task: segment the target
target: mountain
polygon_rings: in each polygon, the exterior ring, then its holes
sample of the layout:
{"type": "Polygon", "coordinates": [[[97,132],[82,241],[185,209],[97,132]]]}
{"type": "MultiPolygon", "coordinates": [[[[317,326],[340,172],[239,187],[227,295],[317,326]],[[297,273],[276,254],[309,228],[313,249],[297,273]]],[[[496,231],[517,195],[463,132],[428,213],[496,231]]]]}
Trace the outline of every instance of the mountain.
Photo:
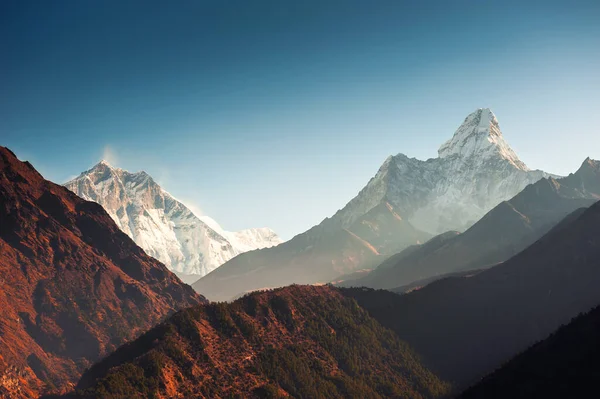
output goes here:
{"type": "Polygon", "coordinates": [[[245,230],[235,233],[225,232],[213,219],[197,217],[193,212],[163,189],[146,172],[131,173],[125,170],[113,167],[104,160],[64,185],[84,199],[96,202],[102,205],[120,228],[151,256],[161,261],[171,270],[190,281],[196,280],[242,252],[272,246],[281,243],[281,239],[271,230],[266,228],[245,230]]]}
{"type": "Polygon", "coordinates": [[[423,161],[400,154],[388,158],[375,176],[359,194],[345,207],[333,216],[333,223],[343,225],[353,222],[385,199],[406,219],[417,229],[433,234],[439,234],[451,230],[464,230],[474,223],[497,204],[515,195],[527,185],[549,175],[540,171],[530,171],[504,140],[496,116],[488,109],[479,109],[467,116],[452,138],[438,149],[438,158],[423,161]]]}
{"type": "Polygon", "coordinates": [[[546,339],[536,344],[523,353],[517,356],[460,396],[464,399],[487,398],[545,398],[549,399],[590,397],[592,393],[597,392],[597,379],[600,374],[600,344],[600,306],[587,313],[579,316],[567,325],[562,327],[546,339]]]}
{"type": "Polygon", "coordinates": [[[242,292],[294,283],[330,282],[345,274],[376,266],[392,255],[412,245],[422,243],[433,236],[451,230],[464,231],[499,203],[512,197],[528,185],[548,176],[545,172],[529,170],[518,158],[503,138],[497,119],[489,109],[478,109],[467,117],[450,140],[440,146],[438,158],[422,161],[400,154],[388,157],[375,175],[353,200],[334,215],[306,232],[277,247],[240,255],[198,281],[193,286],[212,300],[227,300],[242,292]]]}
{"type": "Polygon", "coordinates": [[[309,398],[381,398],[385,397],[422,398],[440,397],[449,387],[423,367],[410,348],[372,318],[351,299],[341,295],[337,289],[325,286],[291,286],[273,291],[253,293],[229,304],[222,303],[197,306],[180,312],[131,343],[124,346],[89,369],[80,380],[76,392],[68,398],[94,398],[201,397],[206,398],[231,397],[276,398],[284,397],[309,398]]]}
{"type": "Polygon", "coordinates": [[[496,369],[503,363],[536,342],[545,338],[562,324],[567,323],[581,312],[586,312],[600,303],[600,292],[597,288],[600,282],[600,202],[583,211],[577,210],[538,241],[506,262],[469,277],[448,278],[432,283],[421,289],[402,295],[362,288],[347,289],[346,294],[355,297],[360,305],[384,325],[392,329],[418,353],[426,366],[443,379],[455,382],[458,388],[464,387],[496,369]]]}
{"type": "Polygon", "coordinates": [[[498,205],[464,233],[450,232],[437,236],[419,247],[411,248],[391,257],[370,273],[362,278],[341,283],[342,286],[364,286],[374,288],[392,289],[423,279],[427,279],[444,274],[488,267],[508,259],[524,249],[546,234],[551,228],[576,209],[590,206],[600,199],[600,162],[587,158],[575,173],[563,178],[557,179],[550,177],[528,186],[513,198],[498,205]]]}
{"type": "Polygon", "coordinates": [[[32,398],[41,392],[66,390],[94,362],[143,332],[175,311],[205,300],[180,281],[159,262],[150,257],[120,230],[100,205],[83,200],[67,189],[46,180],[27,162],[20,162],[9,149],[0,146],[0,310],[0,397],[17,398],[32,398]]]}

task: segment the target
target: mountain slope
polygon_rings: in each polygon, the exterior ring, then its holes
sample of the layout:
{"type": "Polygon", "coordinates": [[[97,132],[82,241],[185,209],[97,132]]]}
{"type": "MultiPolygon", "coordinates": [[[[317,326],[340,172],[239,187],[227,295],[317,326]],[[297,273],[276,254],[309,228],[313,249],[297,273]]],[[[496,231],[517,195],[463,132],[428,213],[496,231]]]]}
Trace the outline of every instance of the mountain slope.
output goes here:
{"type": "Polygon", "coordinates": [[[388,257],[411,245],[422,243],[433,235],[450,230],[464,230],[501,202],[514,196],[529,184],[547,176],[544,172],[529,170],[516,156],[502,137],[497,119],[489,109],[479,109],[468,116],[449,141],[440,147],[438,158],[422,161],[399,154],[388,158],[369,182],[345,207],[310,230],[277,247],[240,255],[194,284],[195,288],[213,300],[227,300],[242,292],[269,286],[280,286],[292,283],[311,283],[331,281],[344,274],[375,266],[388,257]],[[357,238],[354,242],[348,238],[348,231],[357,238]],[[328,244],[328,252],[323,249],[324,243],[328,244]],[[369,253],[368,248],[375,248],[376,252],[369,253]]]}
{"type": "Polygon", "coordinates": [[[393,329],[421,355],[425,364],[444,379],[457,382],[459,387],[471,383],[535,342],[540,340],[581,312],[586,312],[600,302],[600,292],[597,288],[600,281],[600,203],[596,203],[581,214],[580,210],[575,210],[575,217],[568,215],[566,223],[562,223],[528,248],[504,263],[470,277],[444,279],[408,294],[402,295],[364,289],[348,289],[358,302],[383,324],[393,329]]]}
{"type": "Polygon", "coordinates": [[[64,389],[77,380],[84,369],[123,343],[135,337],[176,310],[199,303],[204,300],[188,286],[182,283],[160,263],[147,255],[117,227],[100,205],[83,200],[65,188],[45,180],[28,162],[21,162],[6,148],[0,146],[0,307],[3,313],[0,319],[0,397],[29,398],[43,391],[64,389]]]}
{"type": "Polygon", "coordinates": [[[245,292],[265,288],[271,288],[294,283],[299,284],[325,283],[332,280],[336,277],[364,267],[373,267],[379,263],[388,255],[416,243],[423,242],[430,236],[415,229],[398,215],[388,204],[382,204],[347,228],[330,231],[325,231],[322,226],[317,226],[289,241],[272,248],[255,251],[240,255],[226,263],[227,267],[222,272],[217,269],[192,285],[197,291],[208,290],[208,297],[214,301],[228,300],[245,292]]]}
{"type": "Polygon", "coordinates": [[[197,279],[213,270],[228,260],[245,251],[273,246],[282,242],[271,229],[251,229],[236,233],[226,232],[211,219],[207,222],[196,216],[184,205],[164,190],[145,172],[132,173],[110,166],[105,160],[64,185],[83,198],[101,204],[121,229],[149,254],[162,262],[171,270],[186,275],[196,275],[197,279]]]}
{"type": "Polygon", "coordinates": [[[600,308],[596,307],[588,313],[580,316],[558,330],[546,339],[536,344],[523,353],[517,356],[460,396],[460,398],[548,398],[584,398],[597,391],[597,379],[600,374],[600,344],[600,308]]]}
{"type": "Polygon", "coordinates": [[[587,158],[577,172],[561,179],[547,178],[527,187],[513,198],[498,205],[463,234],[447,233],[439,236],[418,248],[410,249],[410,254],[401,253],[390,258],[364,278],[342,283],[343,286],[361,286],[390,289],[405,285],[418,280],[454,272],[488,267],[508,259],[524,249],[540,238],[567,215],[579,208],[589,206],[600,199],[600,162],[587,158]]]}
{"type": "Polygon", "coordinates": [[[192,397],[205,398],[228,397],[270,397],[343,398],[347,397],[366,398],[400,397],[411,398],[438,397],[448,388],[421,365],[410,349],[390,331],[383,328],[352,300],[343,296],[334,288],[323,286],[291,286],[273,291],[250,294],[232,303],[203,305],[182,311],[130,344],[124,346],[86,372],[79,383],[76,398],[103,398],[192,397]]]}

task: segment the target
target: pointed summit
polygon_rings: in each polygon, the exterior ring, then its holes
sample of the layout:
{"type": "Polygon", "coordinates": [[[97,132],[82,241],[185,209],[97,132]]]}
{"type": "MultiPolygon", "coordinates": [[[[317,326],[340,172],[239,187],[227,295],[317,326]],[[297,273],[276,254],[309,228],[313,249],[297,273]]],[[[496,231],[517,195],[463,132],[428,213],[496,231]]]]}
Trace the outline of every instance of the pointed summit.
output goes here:
{"type": "Polygon", "coordinates": [[[441,146],[438,152],[440,158],[457,157],[463,159],[467,159],[474,156],[485,159],[490,158],[497,158],[504,159],[518,169],[526,171],[529,170],[504,139],[497,119],[493,112],[488,108],[480,108],[467,116],[462,124],[456,131],[453,137],[441,146]]]}
{"type": "Polygon", "coordinates": [[[588,192],[599,193],[600,191],[600,161],[594,160],[588,157],[582,164],[578,170],[564,179],[566,181],[572,186],[584,193],[590,193],[588,192]]]}
{"type": "Polygon", "coordinates": [[[596,172],[600,172],[600,161],[592,159],[589,157],[587,157],[582,164],[578,172],[585,170],[595,171],[596,172]]]}
{"type": "Polygon", "coordinates": [[[104,172],[113,171],[117,169],[118,168],[113,167],[109,162],[103,159],[88,170],[87,171],[82,173],[80,176],[93,172],[97,173],[100,172],[104,172]]]}

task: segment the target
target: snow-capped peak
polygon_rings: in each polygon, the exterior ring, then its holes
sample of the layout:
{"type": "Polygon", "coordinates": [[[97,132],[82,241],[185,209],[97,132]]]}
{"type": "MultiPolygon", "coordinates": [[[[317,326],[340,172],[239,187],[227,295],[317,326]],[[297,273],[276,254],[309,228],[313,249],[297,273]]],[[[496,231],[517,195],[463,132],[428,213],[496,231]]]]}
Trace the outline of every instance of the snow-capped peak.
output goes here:
{"type": "Polygon", "coordinates": [[[65,186],[83,198],[101,204],[123,232],[128,235],[151,256],[160,260],[171,270],[188,275],[203,276],[240,253],[255,249],[273,246],[283,241],[269,229],[251,229],[238,232],[228,232],[221,228],[216,221],[206,216],[200,217],[162,188],[144,171],[133,173],[111,166],[107,161],[103,160],[71,181],[67,182],[65,186]]]}
{"type": "Polygon", "coordinates": [[[113,166],[107,161],[105,160],[101,160],[91,168],[80,175],[84,175],[95,172],[114,171],[120,170],[120,169],[113,166]]]}
{"type": "Polygon", "coordinates": [[[76,179],[83,178],[99,175],[112,174],[118,173],[121,169],[113,167],[107,160],[102,160],[96,164],[89,169],[81,173],[76,179]]]}
{"type": "Polygon", "coordinates": [[[532,171],[520,160],[504,139],[497,118],[489,108],[480,108],[468,115],[450,139],[439,148],[439,157],[422,160],[411,158],[401,153],[387,158],[366,187],[328,222],[332,226],[349,227],[365,214],[384,201],[392,205],[397,212],[415,228],[433,234],[438,234],[452,230],[464,230],[474,223],[500,202],[511,198],[529,184],[549,175],[542,171],[532,171]]]}
{"type": "Polygon", "coordinates": [[[439,158],[458,157],[462,159],[467,159],[472,157],[476,157],[484,159],[493,158],[500,158],[507,161],[517,168],[525,171],[529,170],[504,139],[497,119],[493,112],[488,108],[480,108],[467,116],[452,138],[442,145],[438,150],[439,158]]]}

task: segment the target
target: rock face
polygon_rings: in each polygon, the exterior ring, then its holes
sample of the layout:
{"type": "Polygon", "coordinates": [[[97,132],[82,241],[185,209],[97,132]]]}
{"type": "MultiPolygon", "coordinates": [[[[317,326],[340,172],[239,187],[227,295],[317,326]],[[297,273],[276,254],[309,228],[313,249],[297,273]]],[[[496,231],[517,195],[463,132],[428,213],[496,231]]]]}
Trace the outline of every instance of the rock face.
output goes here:
{"type": "Polygon", "coordinates": [[[227,397],[260,398],[294,397],[299,398],[431,398],[445,395],[448,387],[421,365],[410,349],[391,332],[383,328],[351,299],[345,297],[336,289],[325,286],[292,286],[272,291],[253,293],[230,304],[221,303],[197,306],[180,312],[131,343],[124,346],[89,369],[77,385],[77,392],[66,397],[91,399],[112,398],[223,398],[227,397]]]}
{"type": "Polygon", "coordinates": [[[213,219],[203,220],[163,189],[145,172],[131,173],[122,169],[110,166],[105,160],[64,185],[84,199],[96,202],[102,205],[120,228],[150,255],[164,263],[169,269],[182,275],[193,275],[198,279],[240,253],[255,249],[268,247],[282,243],[281,239],[269,228],[251,229],[233,233],[224,231],[213,219]]]}
{"type": "Polygon", "coordinates": [[[441,146],[438,158],[421,161],[402,154],[388,157],[375,175],[353,200],[334,215],[308,231],[277,247],[240,255],[197,282],[194,287],[213,299],[226,300],[242,292],[265,287],[281,286],[291,283],[329,282],[346,273],[352,273],[360,269],[375,267],[385,259],[411,245],[422,243],[433,235],[452,230],[463,231],[472,225],[491,209],[503,201],[511,198],[528,185],[548,176],[545,172],[529,170],[518,158],[503,138],[497,119],[489,109],[478,109],[467,117],[451,139],[441,146]],[[321,250],[325,242],[329,251],[321,250]],[[346,236],[352,233],[353,241],[346,236]]]}
{"type": "Polygon", "coordinates": [[[188,286],[180,282],[163,264],[150,257],[119,229],[100,205],[83,200],[65,188],[45,180],[28,162],[21,162],[6,148],[0,146],[0,310],[0,397],[31,398],[42,392],[59,391],[69,388],[92,363],[148,329],[174,311],[206,301],[188,286]]]}

